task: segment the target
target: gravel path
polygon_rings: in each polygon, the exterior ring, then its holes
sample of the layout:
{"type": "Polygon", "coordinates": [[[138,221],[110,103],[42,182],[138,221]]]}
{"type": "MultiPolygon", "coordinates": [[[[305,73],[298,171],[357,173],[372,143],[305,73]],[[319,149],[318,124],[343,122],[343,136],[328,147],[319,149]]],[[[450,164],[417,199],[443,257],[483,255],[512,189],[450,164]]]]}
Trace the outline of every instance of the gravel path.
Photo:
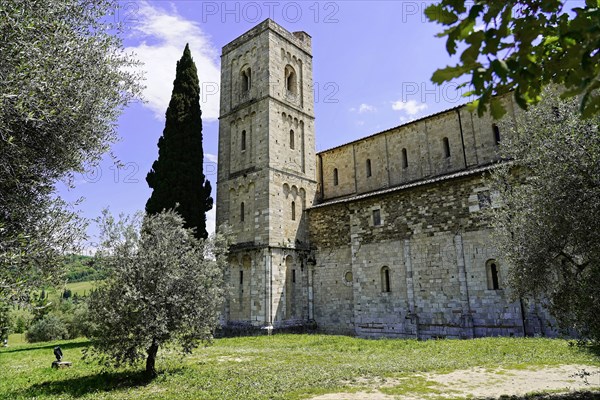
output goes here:
{"type": "MultiPolygon", "coordinates": [[[[445,374],[418,374],[423,378],[432,383],[431,388],[446,393],[449,398],[458,398],[470,396],[477,398],[497,398],[503,395],[516,396],[521,396],[527,393],[551,391],[584,391],[594,389],[600,391],[600,368],[594,366],[574,365],[566,365],[555,367],[548,367],[541,369],[525,369],[513,370],[500,368],[496,369],[473,368],[468,370],[460,370],[445,374]],[[589,374],[584,379],[581,375],[582,370],[589,374]]],[[[312,398],[312,400],[391,400],[398,399],[402,400],[427,399],[427,396],[402,395],[398,396],[386,395],[377,389],[383,386],[393,387],[402,385],[402,379],[388,380],[368,391],[353,393],[333,393],[312,398]]],[[[359,381],[359,385],[363,386],[367,381],[359,381]]],[[[438,393],[432,397],[440,397],[438,393]]]]}

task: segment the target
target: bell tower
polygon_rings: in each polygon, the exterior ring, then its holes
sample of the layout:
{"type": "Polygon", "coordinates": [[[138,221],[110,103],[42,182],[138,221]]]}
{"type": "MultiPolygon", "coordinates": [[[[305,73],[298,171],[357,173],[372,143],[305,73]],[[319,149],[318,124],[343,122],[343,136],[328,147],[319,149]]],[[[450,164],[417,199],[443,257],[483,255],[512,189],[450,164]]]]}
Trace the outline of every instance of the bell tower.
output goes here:
{"type": "Polygon", "coordinates": [[[231,288],[224,311],[225,322],[258,326],[282,326],[302,323],[312,319],[312,278],[307,261],[309,250],[305,209],[313,204],[317,187],[316,176],[311,38],[306,32],[289,32],[271,20],[267,19],[225,46],[221,56],[221,77],[217,198],[217,227],[228,223],[234,235],[228,275],[231,288]]]}

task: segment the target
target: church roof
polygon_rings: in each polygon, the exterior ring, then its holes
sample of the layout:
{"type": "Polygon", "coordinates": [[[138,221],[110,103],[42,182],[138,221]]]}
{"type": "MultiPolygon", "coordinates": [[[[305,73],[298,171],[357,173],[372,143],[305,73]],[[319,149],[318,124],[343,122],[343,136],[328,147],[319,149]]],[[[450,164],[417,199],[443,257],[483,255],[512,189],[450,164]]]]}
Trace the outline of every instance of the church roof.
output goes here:
{"type": "Polygon", "coordinates": [[[506,163],[501,161],[474,168],[443,175],[439,175],[431,178],[422,179],[408,183],[392,187],[347,197],[330,200],[312,206],[307,208],[309,210],[337,204],[346,203],[395,192],[439,182],[446,181],[453,179],[465,177],[478,174],[492,170],[506,163]]]}

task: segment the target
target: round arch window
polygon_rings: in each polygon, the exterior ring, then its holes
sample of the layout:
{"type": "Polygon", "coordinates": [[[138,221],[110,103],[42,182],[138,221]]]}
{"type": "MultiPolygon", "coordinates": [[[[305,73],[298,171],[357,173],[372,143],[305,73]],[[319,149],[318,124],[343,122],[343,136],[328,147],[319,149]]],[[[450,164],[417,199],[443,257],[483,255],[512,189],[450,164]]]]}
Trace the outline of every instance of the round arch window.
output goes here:
{"type": "Polygon", "coordinates": [[[352,271],[347,271],[344,275],[344,283],[348,285],[351,285],[353,281],[353,275],[352,271]]]}

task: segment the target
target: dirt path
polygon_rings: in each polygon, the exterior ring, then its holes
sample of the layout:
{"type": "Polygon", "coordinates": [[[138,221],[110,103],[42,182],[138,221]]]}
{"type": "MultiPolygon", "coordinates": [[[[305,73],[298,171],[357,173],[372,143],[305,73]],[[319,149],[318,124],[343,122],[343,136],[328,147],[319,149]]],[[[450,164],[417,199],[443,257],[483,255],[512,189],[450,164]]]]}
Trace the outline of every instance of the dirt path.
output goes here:
{"type": "MultiPolygon", "coordinates": [[[[539,369],[510,370],[501,368],[493,369],[474,368],[467,370],[461,370],[446,374],[419,374],[414,377],[425,382],[430,395],[413,393],[409,390],[403,394],[390,395],[382,393],[379,389],[383,388],[398,389],[398,392],[403,392],[402,387],[409,384],[409,379],[387,380],[378,385],[368,384],[374,389],[367,391],[352,393],[334,393],[315,397],[311,400],[390,400],[399,399],[403,400],[424,399],[442,396],[452,398],[458,398],[470,396],[477,398],[486,397],[498,398],[502,395],[513,395],[520,396],[527,393],[549,391],[570,391],[600,389],[600,368],[592,366],[574,365],[563,366],[539,369]],[[581,377],[576,375],[583,370],[591,374],[586,377],[588,383],[581,377]]],[[[363,386],[367,381],[359,381],[358,385],[363,386]]]]}

